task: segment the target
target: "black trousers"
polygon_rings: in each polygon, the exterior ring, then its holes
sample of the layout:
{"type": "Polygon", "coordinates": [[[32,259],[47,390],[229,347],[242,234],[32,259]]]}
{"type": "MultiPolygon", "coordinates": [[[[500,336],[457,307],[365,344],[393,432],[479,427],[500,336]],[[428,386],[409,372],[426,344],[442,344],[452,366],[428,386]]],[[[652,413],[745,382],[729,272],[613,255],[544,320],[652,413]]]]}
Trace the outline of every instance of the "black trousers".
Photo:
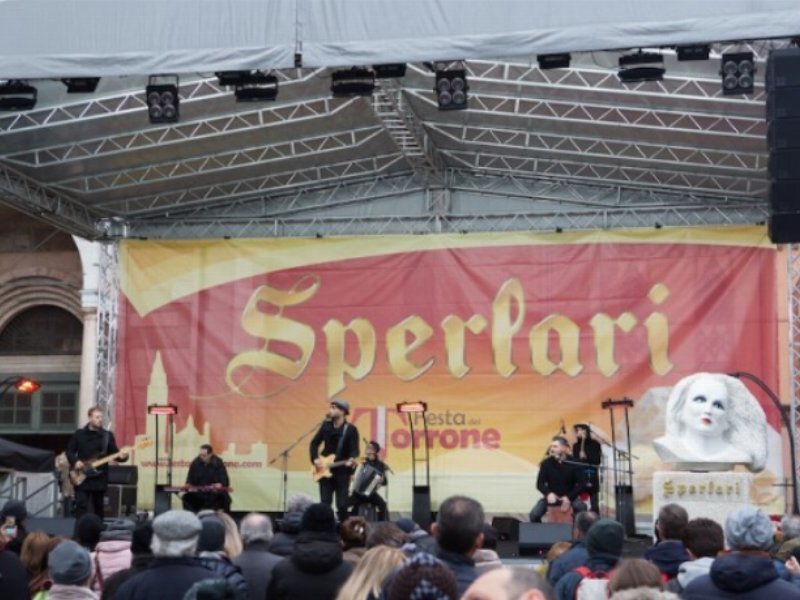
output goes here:
{"type": "Polygon", "coordinates": [[[74,517],[78,519],[89,512],[90,504],[94,513],[102,519],[104,516],[104,498],[107,490],[84,490],[79,487],[75,487],[75,506],[74,517]]]}
{"type": "Polygon", "coordinates": [[[319,481],[320,491],[320,499],[321,503],[333,506],[333,498],[335,493],[336,501],[336,509],[337,517],[341,523],[349,516],[348,507],[350,478],[351,472],[349,468],[337,468],[331,470],[332,476],[329,478],[324,478],[319,481]]]}
{"type": "Polygon", "coordinates": [[[182,497],[183,509],[196,513],[203,509],[220,510],[226,512],[230,512],[230,506],[231,502],[229,494],[225,492],[186,492],[182,497]]]}
{"type": "Polygon", "coordinates": [[[375,506],[377,510],[377,521],[387,521],[387,505],[384,499],[376,492],[374,492],[368,497],[358,494],[353,494],[350,496],[349,503],[352,508],[352,516],[357,516],[359,507],[365,504],[371,504],[375,506]]]}

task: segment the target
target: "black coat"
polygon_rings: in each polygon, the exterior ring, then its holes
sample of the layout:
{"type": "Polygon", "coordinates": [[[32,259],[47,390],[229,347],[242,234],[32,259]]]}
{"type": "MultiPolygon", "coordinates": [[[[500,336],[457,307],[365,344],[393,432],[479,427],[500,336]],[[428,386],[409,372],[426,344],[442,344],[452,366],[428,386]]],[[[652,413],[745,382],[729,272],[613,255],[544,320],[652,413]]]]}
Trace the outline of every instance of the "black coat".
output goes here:
{"type": "MultiPolygon", "coordinates": [[[[74,433],[68,444],[66,455],[71,468],[79,460],[85,462],[117,453],[119,449],[112,432],[104,429],[96,430],[86,425],[74,433]]],[[[98,468],[99,475],[92,477],[88,477],[78,488],[85,491],[106,491],[108,483],[108,463],[98,468]]]]}
{"type": "Polygon", "coordinates": [[[712,564],[709,575],[703,575],[693,580],[683,591],[681,597],[686,600],[709,600],[735,598],[743,598],[749,600],[789,600],[800,599],[800,588],[786,581],[780,579],[770,557],[733,552],[733,553],[716,558],[712,564]]]}
{"type": "Polygon", "coordinates": [[[227,470],[222,460],[217,455],[212,455],[208,463],[203,462],[199,457],[195,458],[190,465],[186,479],[187,485],[200,486],[205,486],[218,483],[226,487],[230,486],[227,470]]]}
{"type": "Polygon", "coordinates": [[[303,512],[290,512],[285,514],[284,518],[279,521],[279,531],[274,536],[269,545],[269,551],[274,554],[284,557],[290,556],[294,550],[296,538],[299,533],[302,520],[303,512]]]}
{"type": "Polygon", "coordinates": [[[251,599],[263,600],[266,596],[266,591],[271,579],[273,567],[284,558],[268,551],[268,543],[261,541],[255,541],[246,545],[242,553],[234,559],[233,563],[240,568],[248,585],[251,599]]]}
{"type": "Polygon", "coordinates": [[[560,462],[553,457],[548,457],[540,463],[540,467],[537,479],[537,489],[545,496],[551,492],[555,493],[558,497],[568,496],[570,501],[574,501],[583,490],[584,487],[577,467],[567,462],[560,462]]]}
{"type": "Polygon", "coordinates": [[[272,600],[335,600],[339,589],[347,579],[352,571],[352,565],[344,561],[340,537],[334,533],[306,532],[299,533],[292,556],[282,560],[273,568],[272,577],[267,592],[267,599],[272,600]]]}
{"type": "Polygon", "coordinates": [[[249,591],[248,584],[240,568],[232,563],[226,556],[213,553],[208,553],[208,557],[204,554],[200,556],[200,561],[203,565],[214,572],[212,578],[225,579],[235,591],[235,596],[237,600],[247,600],[249,597],[249,591]]]}
{"type": "Polygon", "coordinates": [[[200,563],[199,559],[192,557],[183,557],[175,558],[159,557],[154,559],[148,568],[136,574],[120,586],[116,594],[116,600],[172,600],[181,599],[195,582],[216,577],[215,572],[200,563]]]}
{"type": "Polygon", "coordinates": [[[338,428],[334,426],[332,421],[325,421],[319,429],[310,443],[310,454],[311,462],[318,458],[320,453],[319,448],[320,444],[323,444],[322,454],[326,456],[336,453],[336,461],[344,460],[358,457],[360,453],[359,446],[359,434],[357,429],[354,425],[346,423],[338,428]],[[340,446],[341,436],[344,435],[344,439],[340,446]]]}
{"type": "Polygon", "coordinates": [[[3,600],[29,600],[28,585],[28,580],[26,571],[17,555],[7,550],[0,549],[0,588],[3,600]]]}

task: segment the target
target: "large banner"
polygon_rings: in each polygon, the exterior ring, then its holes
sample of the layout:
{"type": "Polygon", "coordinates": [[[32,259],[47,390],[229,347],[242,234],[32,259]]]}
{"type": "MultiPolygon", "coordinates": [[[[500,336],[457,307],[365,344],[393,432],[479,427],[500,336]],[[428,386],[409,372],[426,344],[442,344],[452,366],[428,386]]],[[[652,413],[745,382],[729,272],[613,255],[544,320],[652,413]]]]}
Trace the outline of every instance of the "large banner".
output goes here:
{"type": "MultiPolygon", "coordinates": [[[[308,442],[334,397],[347,400],[353,408],[351,418],[363,440],[378,440],[390,467],[389,503],[392,510],[408,511],[413,483],[424,484],[428,467],[434,504],[455,492],[479,498],[490,512],[526,513],[538,498],[534,479],[551,437],[576,422],[589,422],[602,438],[626,444],[625,425],[611,432],[611,409],[601,408],[604,400],[630,398],[635,404],[629,414],[638,499],[647,501],[651,473],[660,467],[649,441],[663,433],[663,403],[645,400],[693,372],[749,371],[778,389],[778,254],[762,228],[708,228],[702,229],[546,234],[521,233],[298,239],[183,241],[124,241],[120,249],[121,285],[115,424],[121,443],[158,431],[159,482],[183,483],[187,466],[201,443],[210,443],[230,467],[235,510],[281,510],[284,493],[317,492],[310,479],[308,442]],[[427,402],[427,444],[421,416],[398,415],[395,406],[402,401],[427,402]],[[148,415],[147,406],[166,403],[178,406],[171,443],[168,417],[148,415]],[[175,450],[169,474],[165,461],[170,442],[175,450]]],[[[763,490],[782,477],[778,413],[766,403],[773,445],[763,490]]],[[[155,473],[155,447],[137,454],[144,500],[151,498],[155,473]]],[[[615,408],[615,423],[624,425],[624,414],[615,408]]]]}

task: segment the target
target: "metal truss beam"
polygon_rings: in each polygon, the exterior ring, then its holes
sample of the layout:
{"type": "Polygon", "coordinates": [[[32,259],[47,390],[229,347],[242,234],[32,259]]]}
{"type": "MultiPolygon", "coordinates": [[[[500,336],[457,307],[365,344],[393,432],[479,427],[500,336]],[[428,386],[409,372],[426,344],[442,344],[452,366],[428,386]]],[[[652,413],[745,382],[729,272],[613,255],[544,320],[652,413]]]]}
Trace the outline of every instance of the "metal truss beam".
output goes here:
{"type": "Polygon", "coordinates": [[[116,243],[103,243],[101,247],[99,270],[97,320],[97,366],[95,386],[95,402],[103,411],[107,423],[113,422],[117,356],[117,338],[119,281],[118,248],[116,243]]]}

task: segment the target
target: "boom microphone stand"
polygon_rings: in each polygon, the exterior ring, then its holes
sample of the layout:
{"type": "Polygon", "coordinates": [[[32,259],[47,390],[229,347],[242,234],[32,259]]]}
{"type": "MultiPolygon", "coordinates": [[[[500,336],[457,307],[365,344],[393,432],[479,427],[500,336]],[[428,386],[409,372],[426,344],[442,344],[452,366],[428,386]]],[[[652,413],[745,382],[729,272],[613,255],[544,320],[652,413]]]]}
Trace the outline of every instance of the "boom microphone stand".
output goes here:
{"type": "Polygon", "coordinates": [[[327,419],[323,419],[323,421],[319,423],[302,435],[279,453],[267,464],[272,465],[281,458],[282,460],[282,489],[283,511],[285,515],[288,503],[287,497],[288,489],[288,461],[290,452],[301,442],[311,434],[317,431],[327,419]]]}

